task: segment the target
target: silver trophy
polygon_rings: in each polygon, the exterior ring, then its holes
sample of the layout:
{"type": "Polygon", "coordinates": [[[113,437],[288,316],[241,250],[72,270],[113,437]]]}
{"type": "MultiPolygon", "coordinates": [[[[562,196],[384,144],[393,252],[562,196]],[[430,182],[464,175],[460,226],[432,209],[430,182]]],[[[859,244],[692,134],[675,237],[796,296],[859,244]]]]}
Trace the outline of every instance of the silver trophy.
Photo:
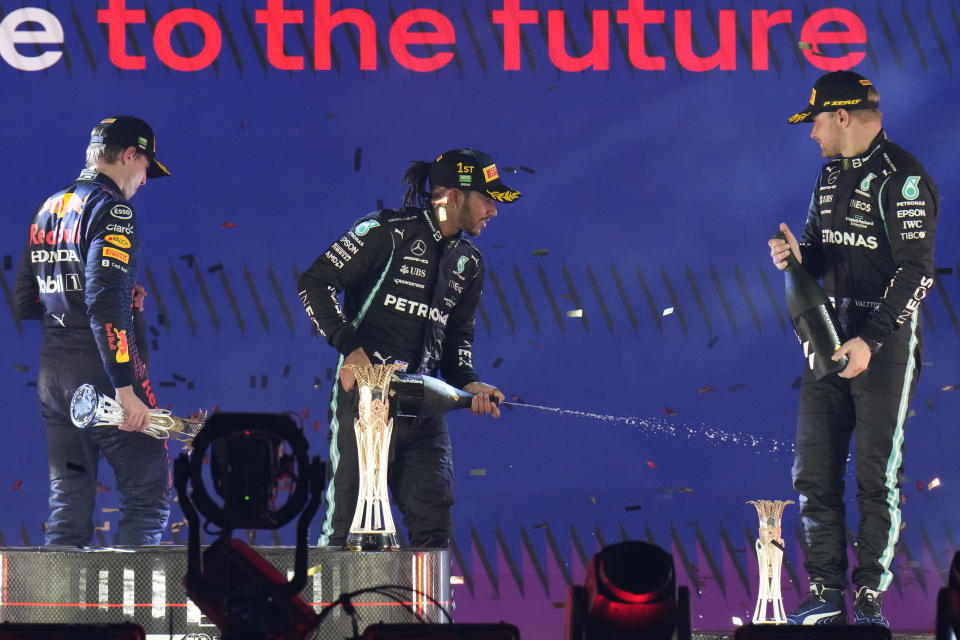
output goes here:
{"type": "MultiPolygon", "coordinates": [[[[75,392],[70,404],[70,416],[73,424],[79,428],[85,428],[99,426],[118,426],[125,420],[125,413],[119,403],[114,399],[99,393],[92,384],[82,384],[75,392]]],[[[157,439],[173,438],[189,444],[203,426],[207,416],[207,412],[201,412],[195,417],[183,418],[173,415],[168,409],[151,409],[148,427],[141,432],[157,439]]]]}
{"type": "Polygon", "coordinates": [[[386,550],[399,548],[388,496],[387,478],[390,442],[393,428],[393,418],[388,419],[389,389],[393,373],[400,368],[397,364],[362,366],[346,365],[354,370],[359,398],[359,411],[354,426],[358,451],[359,473],[359,488],[355,512],[345,547],[354,550],[386,550]]]}
{"type": "Polygon", "coordinates": [[[785,507],[794,501],[782,501],[759,500],[747,502],[755,506],[759,519],[759,536],[755,544],[759,569],[759,589],[757,602],[752,620],[754,624],[770,623],[785,624],[786,619],[781,590],[781,569],[783,558],[784,542],[782,538],[781,520],[785,507]],[[771,604],[772,612],[768,615],[768,604],[771,604]]]}

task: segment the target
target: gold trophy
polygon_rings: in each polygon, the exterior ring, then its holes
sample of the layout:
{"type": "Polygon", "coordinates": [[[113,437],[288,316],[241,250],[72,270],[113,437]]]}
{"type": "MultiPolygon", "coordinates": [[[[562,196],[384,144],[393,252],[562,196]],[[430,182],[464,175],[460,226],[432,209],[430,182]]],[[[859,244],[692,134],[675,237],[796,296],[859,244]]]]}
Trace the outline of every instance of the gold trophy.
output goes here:
{"type": "Polygon", "coordinates": [[[784,546],[781,525],[782,515],[786,506],[794,501],[782,501],[758,500],[748,502],[756,507],[759,519],[759,537],[755,543],[759,569],[759,590],[757,602],[752,620],[754,624],[770,623],[785,624],[786,619],[781,590],[781,570],[784,546]],[[772,607],[772,614],[768,616],[768,602],[772,607]]]}
{"type": "Polygon", "coordinates": [[[363,366],[347,365],[354,370],[359,398],[359,412],[354,425],[358,451],[359,473],[359,487],[355,512],[345,546],[352,550],[390,550],[399,548],[388,496],[387,478],[390,442],[393,426],[392,418],[388,419],[389,386],[393,375],[399,368],[397,364],[363,366]]]}
{"type": "MultiPolygon", "coordinates": [[[[73,424],[79,428],[85,428],[93,426],[118,426],[125,420],[125,413],[119,403],[114,399],[99,393],[92,384],[82,384],[75,392],[70,404],[70,414],[73,424]]],[[[160,409],[150,409],[149,426],[141,432],[157,439],[173,438],[184,443],[190,443],[203,426],[207,416],[207,412],[202,412],[195,417],[183,418],[171,414],[170,410],[160,409]]]]}

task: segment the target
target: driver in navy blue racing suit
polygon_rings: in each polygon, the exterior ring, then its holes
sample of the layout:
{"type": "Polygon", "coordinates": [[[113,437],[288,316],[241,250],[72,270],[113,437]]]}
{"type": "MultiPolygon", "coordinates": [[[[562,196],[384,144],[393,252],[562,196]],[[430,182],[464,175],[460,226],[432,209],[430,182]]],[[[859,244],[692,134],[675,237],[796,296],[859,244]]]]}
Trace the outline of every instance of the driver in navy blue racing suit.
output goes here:
{"type": "Polygon", "coordinates": [[[170,175],[156,159],[154,131],[141,119],[122,115],[104,119],[92,130],[85,169],[75,181],[50,196],[34,215],[16,276],[15,305],[20,318],[41,320],[43,330],[37,396],[47,436],[50,480],[49,518],[46,524],[45,544],[87,546],[94,534],[93,513],[98,489],[97,470],[101,452],[112,467],[120,497],[120,519],[112,542],[116,545],[158,544],[169,517],[170,474],[166,442],[138,432],[149,426],[149,408],[157,405],[137,343],[133,305],[142,309],[143,290],[137,283],[141,248],[135,213],[129,201],[147,179],[170,175]],[[79,429],[70,422],[69,404],[75,389],[85,383],[92,383],[101,394],[115,396],[127,416],[119,428],[105,426],[79,429]]]}
{"type": "MultiPolygon", "coordinates": [[[[331,464],[335,473],[326,493],[328,505],[320,545],[344,546],[355,508],[359,484],[357,450],[353,426],[358,404],[354,373],[344,366],[399,363],[406,371],[434,375],[439,371],[449,384],[475,394],[471,412],[499,417],[499,410],[490,397],[503,398],[501,391],[480,381],[473,365],[472,349],[475,315],[485,278],[481,252],[462,232],[476,237],[497,213],[497,203],[513,203],[522,194],[504,185],[490,156],[478,150],[460,149],[446,152],[433,162],[414,162],[403,178],[409,186],[402,210],[380,210],[360,219],[303,273],[299,281],[299,295],[316,330],[340,353],[337,381],[331,395],[331,464]],[[344,299],[342,308],[337,296],[342,290],[344,299]]],[[[455,498],[451,445],[445,417],[441,415],[413,420],[395,418],[388,480],[393,499],[402,513],[412,547],[447,547],[452,534],[451,507],[455,498]]]]}

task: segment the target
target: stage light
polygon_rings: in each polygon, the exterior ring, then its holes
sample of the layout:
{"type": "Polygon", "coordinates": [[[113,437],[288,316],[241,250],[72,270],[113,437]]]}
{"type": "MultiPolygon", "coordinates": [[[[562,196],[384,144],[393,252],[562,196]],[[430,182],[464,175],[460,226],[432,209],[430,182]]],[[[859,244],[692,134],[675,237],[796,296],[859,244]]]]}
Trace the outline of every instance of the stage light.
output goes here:
{"type": "Polygon", "coordinates": [[[306,637],[320,620],[300,594],[307,581],[307,531],[321,500],[324,466],[318,457],[308,463],[306,439],[287,414],[216,413],[209,418],[194,440],[190,457],[182,453],[174,463],[174,478],[180,504],[189,526],[187,574],[184,580],[187,593],[205,615],[219,627],[223,640],[298,640],[306,637]],[[299,515],[294,576],[290,581],[245,543],[232,538],[233,528],[278,529],[299,515]],[[209,523],[221,527],[221,534],[200,556],[200,512],[209,523]],[[218,504],[207,489],[204,474],[207,449],[211,449],[209,471],[214,491],[223,501],[218,504]],[[288,480],[292,489],[284,505],[276,506],[280,479],[288,480]],[[293,452],[286,453],[285,442],[293,452]]]}
{"type": "Polygon", "coordinates": [[[519,630],[513,625],[505,623],[489,623],[423,624],[388,624],[378,623],[367,627],[361,637],[365,640],[520,640],[519,630]]]}
{"type": "Polygon", "coordinates": [[[800,625],[750,624],[739,628],[735,631],[734,640],[891,640],[891,633],[888,628],[878,625],[812,625],[808,626],[800,625]]]}
{"type": "Polygon", "coordinates": [[[960,550],[954,556],[950,570],[947,587],[940,589],[937,600],[936,623],[936,640],[957,640],[960,636],[960,550]]]}
{"type": "Polygon", "coordinates": [[[633,639],[656,640],[661,639],[688,640],[690,636],[689,590],[685,587],[677,587],[672,556],[661,548],[641,541],[630,541],[608,546],[595,555],[588,566],[583,586],[572,586],[568,592],[565,638],[569,640],[622,640],[633,639]]]}
{"type": "Polygon", "coordinates": [[[26,624],[5,622],[0,624],[0,640],[145,640],[146,636],[144,628],[139,625],[131,623],[103,624],[26,624]]]}

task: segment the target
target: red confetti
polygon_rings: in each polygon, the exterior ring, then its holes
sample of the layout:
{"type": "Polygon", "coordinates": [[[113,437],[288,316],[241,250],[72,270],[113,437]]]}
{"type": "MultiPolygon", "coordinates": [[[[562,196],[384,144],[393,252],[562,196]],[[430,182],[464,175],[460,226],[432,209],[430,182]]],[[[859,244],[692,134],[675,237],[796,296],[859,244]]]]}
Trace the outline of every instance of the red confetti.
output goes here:
{"type": "Polygon", "coordinates": [[[919,491],[923,491],[925,487],[924,488],[924,483],[921,481],[917,481],[917,490],[919,491]]]}
{"type": "Polygon", "coordinates": [[[222,229],[223,228],[235,228],[237,224],[230,222],[225,222],[221,224],[222,229]]]}
{"type": "Polygon", "coordinates": [[[677,412],[669,408],[665,407],[661,410],[665,413],[671,416],[675,416],[678,415],[677,412]]]}
{"type": "Polygon", "coordinates": [[[647,461],[647,465],[651,468],[656,468],[654,463],[651,461],[647,461]]]}
{"type": "Polygon", "coordinates": [[[700,387],[698,390],[700,394],[706,393],[711,391],[715,389],[713,385],[705,385],[707,386],[700,387]]]}
{"type": "Polygon", "coordinates": [[[16,491],[21,487],[23,483],[22,480],[16,480],[13,486],[13,490],[16,491]]]}
{"type": "Polygon", "coordinates": [[[320,422],[319,420],[315,420],[314,423],[314,431],[317,432],[320,430],[320,422]]]}
{"type": "Polygon", "coordinates": [[[304,408],[302,412],[302,417],[305,419],[309,417],[309,408],[304,408]]]}

